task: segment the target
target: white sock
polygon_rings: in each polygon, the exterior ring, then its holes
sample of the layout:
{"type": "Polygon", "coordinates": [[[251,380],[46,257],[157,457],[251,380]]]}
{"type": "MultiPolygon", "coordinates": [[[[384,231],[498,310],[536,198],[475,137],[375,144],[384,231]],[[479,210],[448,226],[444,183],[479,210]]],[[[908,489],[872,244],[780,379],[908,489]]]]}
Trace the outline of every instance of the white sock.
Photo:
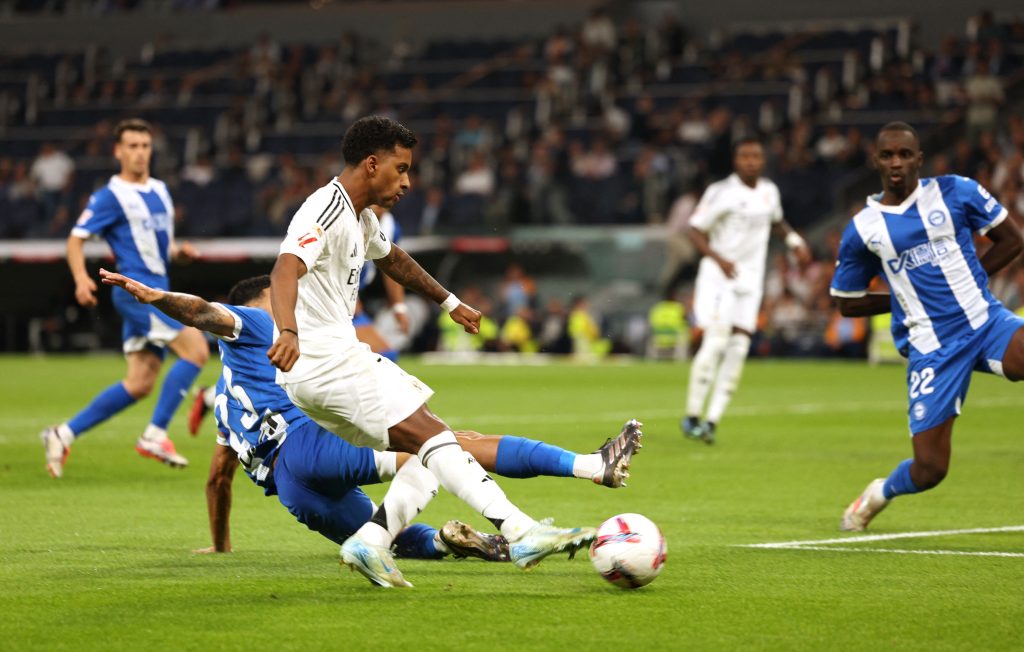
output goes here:
{"type": "Polygon", "coordinates": [[[419,459],[437,478],[445,489],[463,501],[495,525],[509,541],[516,541],[537,523],[509,501],[502,490],[471,455],[462,449],[452,431],[444,431],[424,442],[418,453],[419,459]]]}
{"type": "Polygon", "coordinates": [[[214,387],[207,387],[203,393],[203,401],[208,409],[213,409],[215,406],[216,392],[214,387]]]}
{"type": "Polygon", "coordinates": [[[363,525],[356,533],[369,543],[385,547],[390,547],[395,537],[415,518],[437,493],[438,487],[437,478],[421,464],[418,458],[412,456],[395,475],[382,501],[369,522],[363,525]]]}
{"type": "Polygon", "coordinates": [[[57,435],[65,448],[69,448],[75,439],[75,435],[66,423],[63,423],[56,427],[57,435]]]}
{"type": "Polygon", "coordinates": [[[706,399],[719,366],[722,355],[726,348],[729,340],[727,331],[719,329],[708,329],[705,333],[701,346],[692,363],[687,391],[687,408],[686,415],[698,417],[703,413],[706,399]]]}
{"type": "Polygon", "coordinates": [[[150,423],[146,428],[142,436],[142,438],[149,441],[160,442],[168,438],[166,430],[150,423]]]}
{"type": "Polygon", "coordinates": [[[595,475],[603,470],[603,462],[600,453],[593,453],[589,454],[577,454],[573,463],[573,475],[577,478],[590,480],[595,475]]]}
{"type": "Polygon", "coordinates": [[[712,395],[707,415],[707,421],[717,424],[721,418],[739,382],[745,362],[749,352],[751,337],[743,333],[733,333],[730,337],[720,366],[718,375],[712,395]]]}
{"type": "Polygon", "coordinates": [[[395,477],[397,470],[397,454],[390,451],[374,451],[373,452],[375,466],[381,482],[386,482],[395,477]]]}
{"type": "Polygon", "coordinates": [[[438,529],[433,536],[433,544],[436,550],[440,553],[446,555],[450,555],[452,552],[440,537],[441,536],[438,529]]]}

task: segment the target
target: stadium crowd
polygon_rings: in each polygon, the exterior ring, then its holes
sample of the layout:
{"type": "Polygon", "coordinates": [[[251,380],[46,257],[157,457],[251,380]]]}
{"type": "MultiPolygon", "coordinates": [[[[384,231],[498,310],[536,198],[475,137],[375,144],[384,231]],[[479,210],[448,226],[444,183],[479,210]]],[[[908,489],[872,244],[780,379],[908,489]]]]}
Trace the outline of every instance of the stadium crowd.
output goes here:
{"type": "MultiPolygon", "coordinates": [[[[327,45],[277,42],[267,34],[246,50],[192,50],[170,41],[151,42],[134,62],[113,57],[101,47],[44,61],[8,56],[7,63],[39,66],[24,88],[0,88],[0,127],[8,131],[38,127],[41,135],[70,115],[86,116],[67,138],[0,144],[0,238],[64,238],[90,192],[111,174],[110,126],[124,115],[141,115],[154,121],[154,176],[169,182],[177,205],[177,233],[183,237],[280,235],[302,200],[340,165],[338,139],[345,124],[368,112],[387,115],[412,125],[420,136],[413,188],[394,211],[404,235],[503,233],[519,225],[667,224],[669,263],[660,281],[669,294],[692,277],[696,257],[685,236],[688,215],[706,184],[730,174],[732,142],[753,134],[765,141],[769,176],[781,188],[787,221],[814,233],[818,263],[802,270],[780,253],[771,259],[757,353],[786,354],[862,353],[869,327],[838,318],[827,295],[838,230],[828,224],[842,212],[843,190],[864,181],[875,127],[901,115],[921,128],[929,155],[928,173],[970,175],[991,189],[1019,222],[1024,211],[1024,120],[1003,110],[1019,95],[1024,22],[997,23],[987,11],[973,17],[963,35],[949,36],[937,44],[917,44],[908,22],[841,29],[693,35],[671,14],[654,26],[598,8],[580,25],[559,27],[542,39],[484,43],[381,43],[350,33],[327,45]],[[189,118],[191,126],[168,119],[173,112],[189,118]]],[[[512,282],[503,281],[491,348],[567,350],[577,333],[597,329],[593,351],[630,348],[601,337],[601,315],[572,329],[574,311],[537,288],[505,295],[512,282]]],[[[1022,274],[1018,265],[993,282],[1012,307],[1021,303],[1022,274]]]]}

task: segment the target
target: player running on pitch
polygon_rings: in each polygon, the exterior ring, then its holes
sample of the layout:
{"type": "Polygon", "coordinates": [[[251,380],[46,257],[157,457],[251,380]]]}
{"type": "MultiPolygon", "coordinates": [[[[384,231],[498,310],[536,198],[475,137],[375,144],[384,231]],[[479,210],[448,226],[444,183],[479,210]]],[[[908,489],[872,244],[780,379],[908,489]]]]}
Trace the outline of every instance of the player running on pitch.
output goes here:
{"type": "Polygon", "coordinates": [[[988,191],[972,179],[952,175],[919,179],[923,157],[917,132],[905,122],[885,124],[877,136],[874,163],[881,177],[882,193],[868,198],[866,206],[853,219],[843,234],[831,290],[844,316],[865,316],[892,312],[892,333],[898,349],[908,359],[907,380],[909,425],[912,438],[913,457],[900,463],[887,478],[874,479],[844,513],[839,527],[848,531],[861,531],[896,496],[930,490],[943,480],[949,469],[953,423],[965,401],[973,370],[996,374],[1014,381],[1024,379],[1024,319],[1008,311],[988,290],[988,276],[1005,267],[1024,250],[1022,234],[1007,217],[1008,213],[988,191]],[[869,293],[867,289],[873,277],[884,273],[891,293],[869,293]],[[979,259],[973,239],[976,234],[987,237],[993,244],[979,259]]]}

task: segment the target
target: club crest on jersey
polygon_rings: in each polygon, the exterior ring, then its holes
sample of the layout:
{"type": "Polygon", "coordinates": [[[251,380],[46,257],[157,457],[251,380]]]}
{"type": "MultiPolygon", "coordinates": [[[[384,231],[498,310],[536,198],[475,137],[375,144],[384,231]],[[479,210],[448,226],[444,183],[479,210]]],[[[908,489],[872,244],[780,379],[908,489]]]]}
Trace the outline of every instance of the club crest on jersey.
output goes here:
{"type": "Polygon", "coordinates": [[[943,211],[939,210],[934,210],[927,216],[927,220],[933,227],[937,227],[941,225],[945,222],[947,216],[943,211]]]}
{"type": "Polygon", "coordinates": [[[886,262],[893,273],[897,274],[903,271],[908,271],[927,264],[938,265],[952,250],[948,239],[944,238],[939,240],[926,242],[900,253],[898,259],[891,259],[886,262]]]}

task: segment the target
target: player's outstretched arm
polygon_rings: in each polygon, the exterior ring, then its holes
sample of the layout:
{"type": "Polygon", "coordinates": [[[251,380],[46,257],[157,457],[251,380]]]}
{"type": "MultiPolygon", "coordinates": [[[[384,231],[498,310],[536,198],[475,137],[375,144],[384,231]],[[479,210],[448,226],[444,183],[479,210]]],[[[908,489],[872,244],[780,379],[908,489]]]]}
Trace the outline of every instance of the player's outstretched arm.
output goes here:
{"type": "Polygon", "coordinates": [[[401,248],[393,243],[390,252],[383,258],[374,261],[377,266],[388,276],[406,288],[434,301],[448,311],[453,320],[463,326],[466,331],[474,334],[479,332],[481,313],[468,305],[460,302],[453,306],[447,305],[449,301],[455,302],[454,295],[448,291],[401,248]]]}
{"type": "Polygon", "coordinates": [[[181,323],[220,336],[226,337],[234,335],[235,327],[235,319],[229,311],[215,304],[212,304],[197,296],[181,293],[177,293],[151,288],[140,282],[120,274],[101,269],[99,273],[104,284],[121,287],[131,294],[141,303],[150,304],[181,323]]]}
{"type": "Polygon", "coordinates": [[[306,265],[299,257],[289,253],[284,253],[279,256],[271,273],[271,301],[279,336],[266,354],[274,366],[286,372],[291,369],[300,356],[298,330],[295,309],[298,293],[298,280],[307,272],[306,265]]]}
{"type": "Polygon", "coordinates": [[[192,552],[200,554],[226,552],[232,552],[230,537],[229,519],[232,501],[232,481],[239,462],[237,455],[227,446],[217,445],[211,462],[206,488],[206,495],[211,535],[213,545],[207,548],[197,549],[192,552]]]}
{"type": "Polygon", "coordinates": [[[980,258],[980,262],[986,273],[991,276],[1009,264],[1024,251],[1024,236],[1010,219],[1004,219],[1001,223],[987,232],[986,236],[993,242],[993,246],[988,249],[980,258]]]}

